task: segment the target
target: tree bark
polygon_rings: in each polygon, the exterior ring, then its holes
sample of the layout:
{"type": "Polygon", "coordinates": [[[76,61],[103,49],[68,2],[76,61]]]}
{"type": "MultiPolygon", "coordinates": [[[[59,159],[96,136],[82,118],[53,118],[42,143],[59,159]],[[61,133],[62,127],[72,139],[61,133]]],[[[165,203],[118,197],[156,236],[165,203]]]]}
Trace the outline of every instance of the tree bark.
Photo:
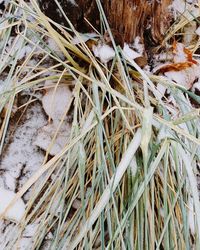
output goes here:
{"type": "MultiPolygon", "coordinates": [[[[109,23],[111,29],[123,36],[124,40],[129,43],[133,42],[133,41],[136,36],[140,36],[144,43],[148,43],[148,45],[157,45],[162,41],[163,37],[170,25],[172,17],[168,8],[172,1],[173,0],[105,0],[101,0],[102,5],[109,23]]],[[[96,0],[58,0],[67,16],[79,32],[88,32],[92,31],[91,25],[100,31],[100,17],[96,2],[96,0]]],[[[39,0],[40,5],[45,14],[54,20],[67,26],[67,22],[61,14],[58,8],[53,0],[39,0]]]]}

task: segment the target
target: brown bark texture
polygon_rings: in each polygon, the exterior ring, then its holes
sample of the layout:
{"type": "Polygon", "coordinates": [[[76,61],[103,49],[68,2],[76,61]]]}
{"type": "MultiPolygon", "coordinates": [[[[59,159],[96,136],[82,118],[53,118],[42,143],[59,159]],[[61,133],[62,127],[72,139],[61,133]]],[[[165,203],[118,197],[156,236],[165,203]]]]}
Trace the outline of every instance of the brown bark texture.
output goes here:
{"type": "MultiPolygon", "coordinates": [[[[172,18],[169,8],[172,0],[101,0],[102,5],[111,29],[120,34],[126,42],[131,43],[136,36],[140,36],[143,41],[152,45],[160,44],[166,32],[170,25],[172,18]]],[[[95,0],[59,0],[59,2],[67,16],[79,32],[88,32],[93,31],[91,25],[100,31],[100,17],[98,8],[95,0]]],[[[44,13],[52,19],[67,26],[68,24],[64,17],[59,13],[59,9],[53,0],[39,0],[39,3],[44,13]]]]}

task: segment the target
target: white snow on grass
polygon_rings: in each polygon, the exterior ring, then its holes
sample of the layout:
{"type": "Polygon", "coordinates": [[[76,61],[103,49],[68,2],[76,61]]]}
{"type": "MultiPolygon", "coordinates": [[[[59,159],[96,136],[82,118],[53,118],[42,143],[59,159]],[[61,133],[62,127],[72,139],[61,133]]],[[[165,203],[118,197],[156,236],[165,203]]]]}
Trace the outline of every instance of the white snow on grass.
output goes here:
{"type": "Polygon", "coordinates": [[[20,238],[15,246],[17,247],[13,249],[23,250],[32,249],[34,240],[34,236],[37,232],[40,222],[40,220],[39,219],[35,219],[37,220],[33,222],[27,225],[26,225],[25,229],[21,233],[22,228],[16,225],[16,226],[12,223],[6,221],[2,222],[0,220],[0,249],[5,249],[5,246],[6,248],[8,241],[12,246],[12,241],[15,241],[17,236],[21,234],[21,238],[20,238]]]}
{"type": "Polygon", "coordinates": [[[187,18],[191,18],[191,16],[197,17],[199,14],[199,9],[197,3],[198,0],[173,0],[172,4],[169,7],[173,14],[175,19],[176,19],[180,16],[183,16],[187,18]]]}
{"type": "Polygon", "coordinates": [[[134,59],[142,56],[143,55],[136,52],[132,49],[131,49],[129,45],[125,43],[124,46],[123,51],[126,56],[132,60],[134,60],[134,59]]]}
{"type": "Polygon", "coordinates": [[[164,95],[167,89],[165,86],[159,83],[157,85],[157,89],[159,93],[160,98],[162,98],[164,95]]]}
{"type": "Polygon", "coordinates": [[[143,55],[144,51],[144,45],[145,44],[141,43],[141,39],[138,35],[134,40],[134,42],[132,46],[134,50],[140,54],[140,56],[143,55]]]}
{"type": "MultiPolygon", "coordinates": [[[[115,56],[115,52],[113,48],[106,44],[99,43],[96,47],[96,45],[93,45],[92,49],[95,56],[95,57],[99,58],[101,62],[106,64],[108,62],[114,58],[115,56]]],[[[133,60],[138,57],[141,57],[142,55],[143,50],[140,44],[140,48],[138,45],[138,51],[142,52],[140,53],[136,52],[133,48],[135,47],[129,45],[125,43],[123,49],[124,54],[128,57],[133,60]]]]}
{"type": "Polygon", "coordinates": [[[192,85],[192,90],[193,92],[197,91],[200,92],[200,79],[198,79],[198,81],[194,83],[193,87],[192,85]]]}
{"type": "Polygon", "coordinates": [[[67,123],[63,123],[60,129],[56,135],[56,133],[58,126],[58,124],[56,124],[52,123],[45,126],[40,129],[37,136],[35,141],[34,144],[35,145],[46,151],[48,151],[50,155],[55,155],[61,151],[67,143],[70,135],[71,129],[71,125],[67,123]],[[54,138],[55,134],[56,136],[54,140],[54,138]]]}
{"type": "MultiPolygon", "coordinates": [[[[15,203],[5,214],[4,218],[8,220],[16,222],[20,222],[25,212],[25,205],[22,199],[20,197],[15,203]]],[[[7,207],[13,199],[15,197],[15,193],[11,191],[1,188],[0,189],[0,215],[4,213],[7,207]]]]}
{"type": "Polygon", "coordinates": [[[83,42],[87,42],[88,40],[93,39],[99,37],[98,34],[94,33],[79,33],[79,36],[75,36],[72,40],[72,42],[71,40],[72,44],[76,44],[75,45],[83,42]]]}
{"type": "Polygon", "coordinates": [[[25,250],[31,248],[30,246],[34,245],[33,244],[33,238],[37,231],[39,226],[39,222],[33,222],[35,223],[28,224],[25,229],[22,235],[22,239],[21,237],[19,245],[20,246],[20,250],[25,250]]]}
{"type": "Polygon", "coordinates": [[[188,209],[188,222],[191,234],[194,235],[195,235],[195,218],[194,203],[193,198],[190,196],[188,200],[188,205],[187,203],[188,209]]]}
{"type": "Polygon", "coordinates": [[[170,7],[174,10],[174,12],[180,13],[184,13],[186,9],[186,2],[183,0],[174,0],[171,5],[170,7]]]}
{"type": "Polygon", "coordinates": [[[196,29],[195,33],[199,36],[200,36],[200,26],[196,29]]]}
{"type": "Polygon", "coordinates": [[[10,0],[0,0],[0,4],[2,4],[2,2],[5,6],[6,8],[7,6],[10,2],[10,0]]]}
{"type": "Polygon", "coordinates": [[[187,62],[187,55],[184,51],[185,46],[183,45],[185,44],[180,43],[176,43],[176,47],[174,53],[174,57],[173,59],[174,63],[178,63],[187,62]]]}
{"type": "Polygon", "coordinates": [[[56,54],[57,56],[63,60],[64,60],[65,57],[61,50],[57,44],[54,39],[50,38],[48,38],[47,43],[46,43],[49,48],[50,48],[52,52],[56,54]]]}
{"type": "Polygon", "coordinates": [[[200,69],[199,62],[197,61],[191,61],[188,54],[192,52],[186,50],[184,44],[180,43],[176,43],[174,49],[173,47],[172,59],[170,62],[164,63],[159,65],[155,67],[154,68],[152,72],[155,73],[161,71],[161,73],[163,68],[164,70],[163,75],[167,77],[170,80],[186,88],[186,89],[190,89],[193,85],[195,81],[197,81],[200,77],[200,69]]]}
{"type": "Polygon", "coordinates": [[[69,2],[74,5],[76,5],[78,4],[74,1],[76,0],[66,0],[69,2]]]}
{"type": "Polygon", "coordinates": [[[194,66],[186,68],[186,69],[178,71],[169,71],[164,73],[165,76],[170,80],[171,80],[184,87],[187,89],[190,89],[192,86],[195,80],[200,76],[199,67],[195,65],[194,66]]]}
{"type": "Polygon", "coordinates": [[[71,91],[66,84],[61,86],[59,85],[60,86],[49,88],[47,89],[45,94],[42,99],[42,104],[44,109],[46,113],[49,117],[50,118],[55,121],[60,121],[63,117],[64,114],[69,110],[71,102],[73,95],[71,91]]]}
{"type": "Polygon", "coordinates": [[[9,56],[9,58],[13,57],[18,59],[19,60],[27,56],[31,53],[32,53],[33,49],[33,45],[26,43],[25,45],[24,38],[21,36],[19,35],[15,37],[16,38],[10,37],[10,38],[7,45],[8,45],[6,51],[6,55],[5,53],[4,57],[9,56]]]}
{"type": "MultiPolygon", "coordinates": [[[[0,81],[0,95],[2,95],[4,93],[5,89],[5,83],[4,85],[5,82],[1,80],[0,81]]],[[[1,97],[2,99],[2,96],[1,97]]]]}
{"type": "Polygon", "coordinates": [[[106,63],[105,64],[111,60],[115,57],[115,53],[114,49],[109,46],[108,45],[99,43],[96,47],[96,45],[93,45],[92,49],[95,56],[96,57],[98,57],[102,63],[106,63]]]}

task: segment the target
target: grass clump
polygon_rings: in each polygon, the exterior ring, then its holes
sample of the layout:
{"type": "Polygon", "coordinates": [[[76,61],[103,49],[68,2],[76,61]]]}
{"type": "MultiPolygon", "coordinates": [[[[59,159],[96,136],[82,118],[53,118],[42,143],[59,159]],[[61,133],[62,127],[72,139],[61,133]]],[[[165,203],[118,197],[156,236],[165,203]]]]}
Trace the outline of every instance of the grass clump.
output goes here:
{"type": "MultiPolygon", "coordinates": [[[[12,1],[9,6],[9,16],[1,33],[1,74],[4,78],[4,89],[1,94],[0,107],[6,113],[1,121],[1,150],[3,149],[16,98],[21,93],[28,92],[31,98],[24,106],[34,103],[34,93],[43,89],[45,80],[57,82],[61,78],[73,88],[73,100],[72,127],[70,137],[62,151],[49,159],[48,152],[41,167],[16,194],[16,199],[31,189],[32,194],[27,206],[26,215],[21,223],[13,226],[13,230],[5,233],[4,244],[5,249],[10,249],[14,246],[19,246],[25,227],[39,221],[38,227],[32,238],[32,245],[27,249],[39,249],[43,247],[49,249],[184,249],[199,248],[200,230],[200,207],[196,176],[200,152],[199,127],[199,110],[192,106],[188,97],[189,93],[183,93],[183,89],[160,76],[148,75],[132,60],[126,57],[120,48],[116,46],[99,1],[98,2],[103,24],[109,32],[116,54],[112,64],[106,67],[97,60],[83,41],[78,46],[71,43],[72,37],[65,28],[49,19],[41,12],[36,2],[32,0],[30,6],[24,1],[12,1]],[[157,82],[167,86],[176,102],[180,117],[174,121],[165,102],[160,96],[156,86],[157,82]],[[16,42],[20,47],[14,52],[15,41],[9,53],[6,52],[6,46],[13,27],[17,30],[16,42]],[[47,37],[53,39],[59,49],[64,54],[63,59],[45,43],[47,37]],[[20,50],[29,43],[31,49],[25,59],[20,61],[20,50]],[[132,68],[139,73],[140,82],[135,81],[130,74],[132,68]],[[37,56],[36,65],[29,63],[37,56]],[[20,17],[14,16],[18,10],[22,13],[20,17]]],[[[81,38],[71,25],[72,32],[81,38]]]]}

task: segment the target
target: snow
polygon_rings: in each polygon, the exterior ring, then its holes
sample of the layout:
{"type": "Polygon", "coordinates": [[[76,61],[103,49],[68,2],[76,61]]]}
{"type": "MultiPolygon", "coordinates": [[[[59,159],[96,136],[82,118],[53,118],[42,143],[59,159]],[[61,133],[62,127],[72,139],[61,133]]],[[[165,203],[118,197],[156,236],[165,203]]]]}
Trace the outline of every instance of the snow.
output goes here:
{"type": "Polygon", "coordinates": [[[169,8],[173,13],[176,21],[177,17],[182,16],[182,15],[187,18],[191,18],[191,16],[197,17],[198,15],[199,17],[199,9],[197,5],[197,0],[174,0],[169,8]]]}
{"type": "MultiPolygon", "coordinates": [[[[37,134],[38,129],[46,124],[46,119],[43,113],[41,105],[39,103],[35,103],[34,105],[28,108],[23,121],[17,125],[17,129],[14,133],[13,138],[7,149],[1,157],[1,162],[0,167],[2,171],[0,181],[0,187],[2,187],[14,191],[19,188],[37,171],[43,162],[44,156],[33,143],[35,138],[37,134]]],[[[27,193],[24,197],[27,201],[29,193],[27,193]]]]}
{"type": "MultiPolygon", "coordinates": [[[[0,95],[4,93],[5,89],[5,86],[4,81],[0,80],[0,95]]],[[[2,99],[2,96],[1,97],[2,99]]]]}
{"type": "Polygon", "coordinates": [[[190,230],[193,236],[194,234],[195,236],[195,217],[194,206],[194,202],[192,197],[190,196],[188,200],[188,205],[187,203],[188,207],[188,222],[190,230]]]}
{"type": "MultiPolygon", "coordinates": [[[[66,85],[59,85],[56,89],[51,86],[45,86],[47,90],[44,96],[43,104],[49,100],[49,108],[46,104],[46,112],[51,115],[52,123],[49,124],[41,103],[38,101],[42,100],[32,88],[22,91],[22,95],[26,93],[27,100],[30,96],[39,100],[31,103],[26,108],[19,121],[20,112],[15,116],[11,117],[6,137],[6,142],[0,160],[0,215],[15,195],[21,188],[37,171],[41,166],[44,160],[44,152],[35,143],[37,136],[46,134],[46,138],[42,141],[42,135],[39,141],[43,143],[40,147],[46,151],[58,128],[58,124],[62,118],[63,114],[68,110],[73,96],[72,93],[66,85]]],[[[26,225],[24,232],[21,232],[21,228],[13,222],[19,222],[23,216],[25,211],[25,205],[30,199],[33,190],[38,183],[37,181],[16,203],[7,213],[4,220],[0,221],[0,249],[5,249],[6,243],[14,241],[16,236],[22,236],[18,243],[17,249],[24,250],[33,247],[33,237],[38,227],[38,223],[33,223],[26,225]]],[[[27,61],[27,65],[31,65],[35,66],[44,54],[40,49],[34,47],[31,43],[27,43],[22,35],[28,38],[31,42],[39,44],[38,38],[29,31],[25,29],[18,35],[10,36],[7,42],[6,47],[0,58],[5,61],[8,65],[13,62],[13,58],[19,60],[24,60],[32,53],[34,53],[34,58],[27,61]],[[35,57],[38,52],[39,58],[35,57]]],[[[59,130],[53,146],[50,150],[50,153],[55,154],[61,150],[68,141],[69,135],[71,131],[71,125],[65,121],[59,130]]],[[[32,22],[34,18],[31,14],[25,17],[24,5],[20,3],[20,7],[15,9],[16,19],[21,19],[23,28],[23,21],[32,22]]],[[[46,38],[46,45],[62,59],[65,57],[55,42],[53,38],[46,38]]],[[[0,94],[10,89],[12,81],[5,81],[7,75],[1,77],[0,84],[0,94]]],[[[41,63],[41,67],[47,68],[52,66],[50,61],[41,63]]],[[[30,75],[36,74],[27,67],[24,70],[30,75]]],[[[0,23],[0,28],[4,29],[7,22],[0,23]]],[[[24,104],[19,99],[19,106],[24,104]]],[[[7,4],[11,1],[3,1],[7,4]]],[[[0,35],[4,33],[0,29],[0,35]]],[[[48,240],[52,237],[48,234],[48,240]]],[[[3,18],[7,18],[6,13],[3,18]]],[[[47,72],[47,77],[51,74],[47,72]]],[[[24,26],[27,27],[27,22],[24,26]]]]}
{"type": "Polygon", "coordinates": [[[199,75],[199,66],[198,68],[195,64],[194,66],[186,68],[185,70],[175,71],[169,71],[164,73],[164,74],[168,79],[173,81],[182,86],[186,88],[186,89],[190,89],[192,87],[193,83],[199,75]]]}
{"type": "Polygon", "coordinates": [[[42,99],[42,104],[44,109],[46,113],[49,117],[50,118],[55,121],[60,121],[63,117],[64,114],[66,114],[70,107],[71,102],[73,95],[67,85],[59,85],[59,86],[46,89],[46,94],[45,94],[42,99]]]}
{"type": "Polygon", "coordinates": [[[14,39],[11,38],[9,42],[10,44],[7,48],[7,55],[8,53],[10,57],[15,57],[19,60],[20,60],[31,53],[33,50],[33,46],[28,44],[24,44],[24,38],[21,36],[19,35],[14,39]]]}
{"type": "Polygon", "coordinates": [[[173,57],[174,63],[188,62],[187,61],[187,56],[184,51],[185,46],[183,45],[185,44],[180,43],[176,43],[176,48],[174,52],[174,59],[173,57]]]}
{"type": "Polygon", "coordinates": [[[76,5],[78,4],[74,1],[76,0],[68,0],[71,4],[76,5]]]}
{"type": "Polygon", "coordinates": [[[108,62],[114,58],[115,57],[115,53],[114,49],[109,46],[108,45],[99,43],[96,47],[96,45],[93,45],[92,49],[95,56],[99,58],[101,62],[106,64],[108,62]]]}
{"type": "MultiPolygon", "coordinates": [[[[24,216],[25,210],[25,205],[22,199],[20,197],[15,203],[7,212],[4,217],[5,219],[16,222],[20,222],[23,216],[24,216]]],[[[7,206],[8,206],[15,196],[15,193],[11,191],[1,188],[0,189],[0,214],[3,214],[7,206]]]]}
{"type": "Polygon", "coordinates": [[[129,45],[125,43],[124,46],[123,51],[124,53],[129,59],[134,60],[136,58],[141,56],[142,55],[136,52],[132,49],[131,49],[129,45]]]}
{"type": "Polygon", "coordinates": [[[185,46],[190,46],[192,43],[195,37],[196,25],[197,27],[196,22],[197,21],[191,21],[191,22],[187,24],[184,28],[183,42],[185,46]]]}
{"type": "Polygon", "coordinates": [[[55,155],[61,151],[67,143],[70,135],[71,129],[71,125],[67,123],[63,123],[61,127],[57,133],[57,129],[58,125],[53,123],[45,126],[40,129],[36,138],[34,144],[35,145],[46,151],[49,151],[50,156],[51,155],[55,155]],[[54,137],[56,135],[55,139],[54,141],[54,137]]]}
{"type": "Polygon", "coordinates": [[[7,6],[10,2],[10,0],[0,0],[0,4],[4,3],[5,7],[7,7],[7,6]]]}
{"type": "MultiPolygon", "coordinates": [[[[8,144],[1,161],[0,166],[1,170],[0,177],[0,213],[5,209],[6,205],[11,201],[15,194],[21,187],[40,167],[43,162],[44,156],[40,149],[47,151],[53,156],[59,153],[63,148],[68,143],[71,131],[71,125],[67,121],[67,113],[69,110],[73,96],[72,91],[65,85],[51,86],[52,82],[45,82],[46,92],[42,98],[43,110],[40,104],[36,103],[28,109],[21,123],[17,127],[13,135],[12,141],[8,144]],[[48,123],[43,111],[48,115],[51,120],[48,123]],[[64,117],[64,120],[59,129],[59,124],[64,117]]],[[[165,77],[189,89],[193,83],[199,76],[199,67],[195,65],[185,70],[179,71],[170,71],[164,73],[165,77]]],[[[17,36],[18,37],[10,39],[7,50],[10,55],[22,59],[33,52],[33,46],[28,44],[24,44],[24,39],[17,36]]],[[[98,45],[93,45],[92,49],[95,56],[99,58],[102,63],[107,63],[115,57],[115,53],[114,49],[106,44],[99,43],[98,45]]],[[[136,37],[132,44],[124,44],[123,52],[128,57],[133,60],[138,57],[142,56],[144,52],[144,47],[141,41],[140,37],[136,37]]],[[[23,198],[17,201],[21,204],[16,203],[12,210],[10,209],[11,214],[6,214],[6,219],[13,221],[19,222],[24,215],[25,207],[24,201],[27,202],[31,193],[32,188],[23,198]]],[[[39,223],[32,223],[27,225],[19,243],[21,249],[26,249],[31,247],[33,235],[37,232],[39,223]]],[[[187,62],[187,58],[185,53],[183,44],[177,44],[176,52],[172,58],[168,57],[167,53],[160,55],[160,60],[174,60],[174,63],[178,63],[187,62]]],[[[176,107],[176,102],[171,94],[166,104],[166,108],[172,117],[178,117],[178,111],[176,107]]],[[[65,58],[59,47],[56,43],[53,38],[48,38],[46,41],[51,51],[56,53],[61,59],[65,58]]],[[[81,41],[85,42],[90,39],[94,39],[99,36],[93,32],[89,34],[80,34],[80,40],[77,36],[72,39],[72,44],[77,44],[81,41]]],[[[174,11],[180,14],[185,11],[185,0],[174,0],[172,4],[174,11]]],[[[160,140],[167,137],[173,138],[168,128],[163,126],[159,135],[160,140]]],[[[0,241],[0,249],[1,247],[1,237],[13,226],[5,223],[0,225],[1,230],[0,241]]],[[[84,125],[83,130],[91,125],[94,117],[93,110],[88,117],[84,125]]],[[[137,168],[137,163],[134,157],[130,164],[130,168],[133,175],[135,175],[137,168]]],[[[158,84],[157,89],[162,97],[167,90],[165,86],[158,84]]],[[[200,89],[200,80],[193,85],[192,90],[200,89]]],[[[73,207],[78,209],[81,204],[79,200],[75,200],[73,207]]],[[[0,95],[4,90],[4,82],[0,80],[0,95]]],[[[60,213],[59,204],[55,202],[54,207],[60,213]]],[[[23,15],[23,9],[18,12],[18,17],[23,15]]],[[[200,36],[200,26],[195,32],[200,36]]],[[[8,6],[9,0],[4,1],[0,0],[0,3],[4,2],[8,6]]],[[[34,66],[37,62],[33,60],[30,61],[34,66]]],[[[73,4],[77,3],[73,0],[67,0],[73,4]]],[[[33,36],[29,39],[35,42],[33,36]]],[[[2,28],[6,23],[0,24],[2,28]]],[[[195,3],[188,0],[187,3],[195,3]]],[[[188,222],[191,228],[192,223],[188,222]]],[[[29,21],[33,20],[29,18],[29,21]]]]}
{"type": "Polygon", "coordinates": [[[163,97],[165,93],[167,88],[163,85],[159,83],[157,85],[157,89],[159,93],[160,98],[162,98],[163,97]]]}
{"type": "MultiPolygon", "coordinates": [[[[115,53],[114,49],[107,45],[108,44],[103,44],[99,43],[96,47],[96,45],[93,45],[93,52],[95,56],[99,58],[102,63],[106,63],[111,60],[115,57],[115,53]]],[[[139,53],[132,49],[135,47],[131,45],[128,45],[126,42],[124,45],[123,51],[124,53],[128,58],[133,60],[138,57],[142,56],[143,50],[143,48],[139,45],[139,41],[138,43],[137,41],[136,46],[140,52],[141,53],[139,53]]]]}
{"type": "Polygon", "coordinates": [[[49,37],[47,40],[47,45],[51,50],[51,51],[57,55],[57,56],[63,60],[64,60],[65,56],[64,55],[55,41],[55,40],[49,37]]]}
{"type": "Polygon", "coordinates": [[[200,79],[198,79],[198,81],[193,84],[192,89],[193,92],[199,91],[200,93],[200,79]]]}
{"type": "Polygon", "coordinates": [[[196,29],[195,33],[199,36],[200,36],[200,26],[196,29]]]}
{"type": "Polygon", "coordinates": [[[39,222],[33,222],[35,223],[28,224],[23,232],[22,237],[20,240],[19,245],[20,250],[25,250],[31,248],[29,247],[33,245],[33,237],[37,231],[39,226],[39,222]]]}
{"type": "Polygon", "coordinates": [[[91,39],[97,38],[99,36],[95,33],[86,33],[82,34],[84,33],[79,33],[79,37],[77,36],[74,37],[71,42],[73,43],[71,44],[75,44],[75,45],[80,43],[82,42],[86,42],[91,39]]]}
{"type": "Polygon", "coordinates": [[[184,0],[175,0],[173,1],[171,6],[174,11],[175,12],[180,13],[184,13],[186,9],[186,4],[184,0]]]}
{"type": "MultiPolygon", "coordinates": [[[[200,78],[200,68],[199,63],[196,59],[196,61],[192,61],[189,57],[190,53],[193,54],[188,50],[184,50],[186,49],[184,44],[180,43],[176,43],[174,47],[173,46],[173,51],[171,61],[161,64],[155,67],[152,71],[154,73],[161,71],[161,73],[163,68],[164,70],[163,75],[167,77],[170,81],[173,81],[181,86],[185,87],[186,89],[190,89],[195,81],[200,78]]],[[[160,58],[157,55],[156,59],[160,58]]]]}
{"type": "Polygon", "coordinates": [[[141,39],[138,35],[134,40],[134,41],[133,45],[132,45],[135,50],[141,55],[139,56],[142,56],[144,52],[144,44],[141,43],[141,39]]]}

